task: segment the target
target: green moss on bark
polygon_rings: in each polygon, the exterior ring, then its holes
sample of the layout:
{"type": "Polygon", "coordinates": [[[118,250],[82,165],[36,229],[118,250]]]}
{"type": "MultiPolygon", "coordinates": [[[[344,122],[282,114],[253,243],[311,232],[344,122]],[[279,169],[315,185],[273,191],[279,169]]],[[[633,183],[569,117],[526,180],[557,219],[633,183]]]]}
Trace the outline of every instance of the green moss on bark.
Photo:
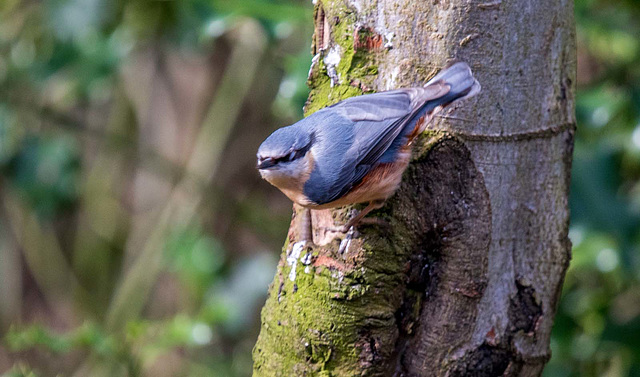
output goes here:
{"type": "MultiPolygon", "coordinates": [[[[393,229],[393,238],[378,226],[360,227],[361,237],[354,238],[351,245],[340,252],[339,245],[348,241],[338,240],[322,248],[303,248],[296,259],[294,250],[298,245],[295,232],[291,233],[282,254],[277,273],[269,289],[269,296],[262,312],[262,329],[254,351],[254,376],[385,376],[391,365],[392,353],[401,333],[409,333],[421,305],[420,298],[412,297],[403,308],[403,303],[407,298],[407,272],[417,235],[397,214],[405,209],[390,210],[394,205],[391,199],[392,204],[381,209],[374,214],[388,221],[393,229]],[[397,318],[400,310],[409,314],[403,323],[397,318]]],[[[446,139],[446,135],[432,132],[422,137],[425,146],[421,150],[422,155],[427,154],[431,148],[446,139]]],[[[299,216],[295,216],[291,227],[296,227],[299,216]]],[[[410,168],[406,174],[416,174],[410,168]]]]}
{"type": "MultiPolygon", "coordinates": [[[[421,233],[406,216],[420,216],[415,208],[407,208],[407,202],[391,199],[387,205],[371,214],[388,222],[390,226],[359,226],[358,233],[350,242],[342,238],[320,248],[299,250],[297,232],[299,214],[295,215],[267,301],[262,312],[262,329],[254,350],[254,377],[289,376],[388,376],[394,365],[393,355],[400,337],[411,333],[422,304],[422,293],[410,290],[408,275],[421,233]]],[[[316,13],[316,32],[327,33],[326,24],[330,29],[330,44],[319,47],[309,77],[310,95],[305,110],[305,116],[346,98],[372,91],[378,70],[377,60],[385,50],[379,48],[382,37],[366,27],[358,29],[355,12],[340,0],[318,1],[316,13]]],[[[420,137],[413,159],[419,162],[435,146],[450,138],[444,133],[429,131],[420,137]]],[[[334,211],[335,222],[339,223],[347,217],[349,208],[334,211]]],[[[405,179],[417,177],[421,173],[411,166],[405,174],[405,179]]],[[[313,39],[325,43],[323,35],[313,39]]]]}
{"type": "Polygon", "coordinates": [[[331,39],[330,45],[324,46],[318,53],[317,59],[311,70],[308,83],[311,90],[304,114],[308,115],[320,109],[350,97],[373,91],[373,81],[378,73],[377,56],[376,52],[363,49],[355,50],[354,39],[362,36],[356,32],[356,17],[354,11],[340,1],[319,2],[317,6],[324,7],[324,13],[330,27],[331,39]],[[335,75],[332,83],[324,57],[332,51],[340,56],[340,61],[331,69],[335,69],[335,75]]]}

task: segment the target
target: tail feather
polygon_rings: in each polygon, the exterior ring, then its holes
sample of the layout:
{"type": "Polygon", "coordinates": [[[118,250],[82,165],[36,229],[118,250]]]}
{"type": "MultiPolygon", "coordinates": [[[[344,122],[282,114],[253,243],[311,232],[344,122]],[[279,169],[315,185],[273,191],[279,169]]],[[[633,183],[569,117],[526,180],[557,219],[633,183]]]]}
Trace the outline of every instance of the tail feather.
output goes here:
{"type": "Polygon", "coordinates": [[[467,63],[463,62],[457,62],[444,69],[435,76],[424,85],[425,89],[435,86],[447,85],[449,89],[446,93],[436,98],[427,98],[418,108],[411,118],[418,122],[413,134],[418,134],[422,132],[435,114],[442,110],[445,107],[459,100],[473,97],[481,91],[481,87],[478,81],[474,78],[471,70],[467,63]]]}
{"type": "Polygon", "coordinates": [[[477,94],[481,89],[481,87],[477,80],[473,77],[473,73],[467,63],[463,62],[457,62],[444,69],[424,85],[426,87],[438,82],[443,82],[451,88],[449,92],[445,97],[455,96],[456,97],[453,101],[464,98],[469,98],[477,94]]]}

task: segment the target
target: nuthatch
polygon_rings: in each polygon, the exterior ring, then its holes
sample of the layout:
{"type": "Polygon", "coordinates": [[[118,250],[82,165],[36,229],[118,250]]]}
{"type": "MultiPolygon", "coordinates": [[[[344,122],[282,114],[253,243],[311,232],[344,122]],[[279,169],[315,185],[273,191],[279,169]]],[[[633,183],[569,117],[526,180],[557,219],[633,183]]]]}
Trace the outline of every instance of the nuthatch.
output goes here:
{"type": "Polygon", "coordinates": [[[257,155],[257,167],[262,177],[280,190],[297,204],[310,209],[321,209],[339,207],[350,204],[369,202],[368,206],[346,224],[342,229],[347,231],[373,209],[379,208],[399,187],[403,173],[410,161],[411,142],[426,126],[438,111],[457,100],[473,96],[481,90],[467,63],[458,62],[443,70],[422,87],[400,89],[352,97],[316,112],[292,125],[275,130],[259,147],[257,155]]]}

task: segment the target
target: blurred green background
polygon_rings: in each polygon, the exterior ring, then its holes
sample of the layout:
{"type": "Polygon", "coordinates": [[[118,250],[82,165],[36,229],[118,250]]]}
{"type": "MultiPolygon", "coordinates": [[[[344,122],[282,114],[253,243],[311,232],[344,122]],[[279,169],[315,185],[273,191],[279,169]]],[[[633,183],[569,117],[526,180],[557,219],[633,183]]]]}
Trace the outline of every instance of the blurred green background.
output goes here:
{"type": "MultiPolygon", "coordinates": [[[[290,203],[256,175],[254,157],[257,146],[274,129],[299,119],[308,92],[305,83],[311,59],[312,1],[226,0],[145,1],[141,0],[1,0],[0,11],[0,372],[4,376],[204,376],[249,376],[251,371],[251,349],[258,334],[259,312],[273,275],[291,214],[290,203]]],[[[578,122],[571,194],[573,259],[565,284],[551,344],[553,355],[545,376],[640,376],[640,21],[639,1],[577,0],[578,46],[578,122]]]]}

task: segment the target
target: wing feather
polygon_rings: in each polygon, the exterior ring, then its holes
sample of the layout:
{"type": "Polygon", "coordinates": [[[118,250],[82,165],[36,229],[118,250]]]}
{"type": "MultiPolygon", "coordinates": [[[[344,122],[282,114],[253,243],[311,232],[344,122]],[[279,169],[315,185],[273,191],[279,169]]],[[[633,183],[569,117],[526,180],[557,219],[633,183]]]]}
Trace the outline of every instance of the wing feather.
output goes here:
{"type": "MultiPolygon", "coordinates": [[[[414,122],[419,118],[457,100],[475,95],[480,91],[480,85],[474,77],[467,63],[456,62],[441,71],[423,87],[394,90],[350,98],[315,113],[307,118],[322,138],[328,139],[324,148],[319,146],[313,153],[318,156],[316,161],[317,165],[305,185],[305,190],[315,203],[320,204],[329,203],[343,196],[362,180],[377,162],[388,159],[385,153],[394,152],[403,140],[399,137],[413,131],[414,122]]],[[[393,158],[392,153],[387,156],[393,158]]]]}
{"type": "Polygon", "coordinates": [[[402,132],[415,111],[419,109],[422,104],[429,100],[441,97],[448,92],[449,86],[443,83],[437,82],[422,88],[410,88],[383,92],[349,98],[320,111],[315,114],[325,113],[329,117],[338,116],[345,121],[332,123],[329,127],[352,127],[353,142],[351,147],[345,154],[339,165],[332,168],[340,170],[331,187],[325,189],[321,200],[324,204],[335,200],[346,194],[355,185],[361,181],[379,159],[389,148],[393,142],[402,132]]]}

